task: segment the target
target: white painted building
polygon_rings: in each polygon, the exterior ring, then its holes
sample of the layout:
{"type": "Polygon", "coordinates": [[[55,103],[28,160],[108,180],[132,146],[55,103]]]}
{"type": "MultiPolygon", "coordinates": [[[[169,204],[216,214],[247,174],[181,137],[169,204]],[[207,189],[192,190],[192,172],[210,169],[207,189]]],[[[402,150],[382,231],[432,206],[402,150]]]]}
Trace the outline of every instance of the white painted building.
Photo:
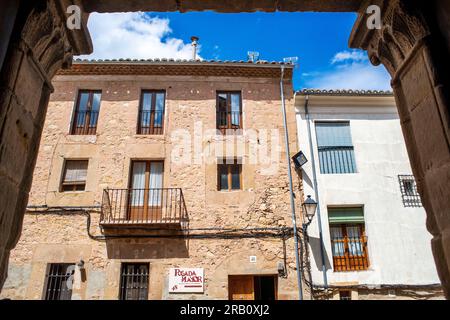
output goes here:
{"type": "Polygon", "coordinates": [[[323,286],[324,278],[320,246],[319,217],[321,222],[327,285],[354,289],[349,291],[352,297],[358,296],[358,288],[375,289],[390,288],[389,294],[394,297],[396,288],[415,287],[425,291],[439,284],[430,245],[431,236],[426,229],[426,215],[418,197],[402,133],[394,98],[390,93],[382,92],[304,91],[296,93],[295,104],[300,149],[309,161],[302,166],[302,177],[305,195],[311,195],[319,204],[319,208],[308,229],[312,279],[315,285],[323,286]],[[314,184],[313,165],[315,165],[317,188],[316,195],[314,184]],[[308,122],[310,126],[311,139],[309,141],[308,122]],[[309,119],[305,111],[305,103],[308,109],[309,119]]]}

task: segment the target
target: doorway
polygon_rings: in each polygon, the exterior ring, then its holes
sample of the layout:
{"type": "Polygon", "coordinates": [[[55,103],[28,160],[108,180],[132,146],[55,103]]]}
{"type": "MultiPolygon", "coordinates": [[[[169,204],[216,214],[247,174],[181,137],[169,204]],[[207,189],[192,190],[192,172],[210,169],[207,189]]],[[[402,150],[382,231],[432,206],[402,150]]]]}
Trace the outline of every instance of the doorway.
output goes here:
{"type": "Polygon", "coordinates": [[[229,294],[229,300],[262,300],[269,301],[277,299],[277,275],[230,275],[228,280],[229,294]]]}
{"type": "Polygon", "coordinates": [[[128,205],[128,220],[135,222],[160,222],[162,219],[162,212],[163,180],[164,166],[163,161],[133,161],[132,163],[128,205]]]}

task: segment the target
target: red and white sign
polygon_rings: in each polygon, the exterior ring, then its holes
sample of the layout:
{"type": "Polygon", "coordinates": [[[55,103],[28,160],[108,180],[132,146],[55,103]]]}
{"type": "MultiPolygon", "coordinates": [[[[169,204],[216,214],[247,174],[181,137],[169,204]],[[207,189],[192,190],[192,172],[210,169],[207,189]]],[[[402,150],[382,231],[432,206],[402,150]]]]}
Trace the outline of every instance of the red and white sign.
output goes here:
{"type": "Polygon", "coordinates": [[[169,293],[204,293],[204,273],[203,268],[170,268],[169,275],[169,293]]]}

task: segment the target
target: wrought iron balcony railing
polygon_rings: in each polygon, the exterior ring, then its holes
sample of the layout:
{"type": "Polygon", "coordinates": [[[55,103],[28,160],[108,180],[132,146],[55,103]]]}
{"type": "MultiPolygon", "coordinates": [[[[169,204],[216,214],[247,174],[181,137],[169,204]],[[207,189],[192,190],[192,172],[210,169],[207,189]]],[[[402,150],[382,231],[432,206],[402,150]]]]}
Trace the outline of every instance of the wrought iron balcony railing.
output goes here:
{"type": "Polygon", "coordinates": [[[152,189],[105,189],[103,193],[101,218],[100,225],[126,225],[179,224],[184,229],[188,222],[188,214],[185,203],[182,189],[178,188],[154,188],[152,189]]]}

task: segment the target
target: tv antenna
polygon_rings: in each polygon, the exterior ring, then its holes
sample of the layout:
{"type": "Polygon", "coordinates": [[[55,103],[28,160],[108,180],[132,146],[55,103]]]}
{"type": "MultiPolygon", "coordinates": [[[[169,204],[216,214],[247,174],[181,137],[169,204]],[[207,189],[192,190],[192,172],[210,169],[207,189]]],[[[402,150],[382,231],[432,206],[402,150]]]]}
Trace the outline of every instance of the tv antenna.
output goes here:
{"type": "Polygon", "coordinates": [[[248,51],[247,56],[248,54],[248,60],[253,62],[254,63],[258,61],[259,60],[259,56],[260,56],[259,52],[253,51],[248,51]]]}
{"type": "Polygon", "coordinates": [[[298,57],[296,56],[292,57],[287,57],[283,59],[284,63],[289,64],[295,65],[294,66],[294,68],[297,68],[298,66],[298,57]]]}

